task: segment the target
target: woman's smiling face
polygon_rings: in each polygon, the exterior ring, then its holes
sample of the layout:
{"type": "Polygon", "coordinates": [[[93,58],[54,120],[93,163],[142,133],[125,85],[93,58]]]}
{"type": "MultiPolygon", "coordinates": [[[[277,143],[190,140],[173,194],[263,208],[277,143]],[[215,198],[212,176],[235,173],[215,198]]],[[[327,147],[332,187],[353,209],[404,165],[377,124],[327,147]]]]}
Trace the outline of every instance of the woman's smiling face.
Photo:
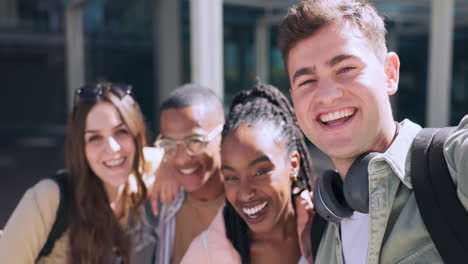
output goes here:
{"type": "Polygon", "coordinates": [[[273,124],[264,122],[252,125],[248,124],[243,124],[226,135],[222,142],[221,150],[222,172],[224,177],[225,193],[228,200],[254,233],[268,232],[277,226],[283,224],[284,219],[293,211],[291,199],[291,181],[290,177],[293,170],[299,164],[297,154],[291,156],[286,150],[284,141],[280,139],[279,131],[273,124]]]}
{"type": "Polygon", "coordinates": [[[84,135],[86,160],[93,171],[102,181],[108,190],[117,188],[122,184],[126,183],[130,174],[132,173],[136,150],[136,146],[134,138],[131,134],[127,126],[122,119],[116,107],[106,101],[95,105],[88,114],[86,121],[86,126],[84,135]]]}

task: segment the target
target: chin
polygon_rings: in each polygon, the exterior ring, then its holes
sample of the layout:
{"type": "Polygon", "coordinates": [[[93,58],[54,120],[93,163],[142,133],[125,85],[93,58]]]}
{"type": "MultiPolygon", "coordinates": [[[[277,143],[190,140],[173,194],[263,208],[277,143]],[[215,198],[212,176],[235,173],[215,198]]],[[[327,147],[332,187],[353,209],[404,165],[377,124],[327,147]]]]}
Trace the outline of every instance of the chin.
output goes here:
{"type": "Polygon", "coordinates": [[[324,153],[328,156],[332,158],[349,158],[349,157],[354,155],[355,153],[359,151],[359,143],[355,142],[351,142],[350,140],[339,140],[339,139],[335,141],[330,141],[325,143],[319,144],[317,144],[317,147],[324,153]]]}
{"type": "Polygon", "coordinates": [[[183,187],[185,191],[190,192],[194,192],[201,188],[202,184],[198,183],[200,184],[193,184],[191,183],[187,184],[181,183],[181,184],[183,187]]]}
{"type": "MultiPolygon", "coordinates": [[[[254,233],[266,233],[271,231],[272,230],[272,226],[266,225],[266,223],[259,223],[261,224],[253,225],[247,224],[250,230],[254,233]]],[[[245,222],[245,219],[244,220],[245,222]]]]}
{"type": "Polygon", "coordinates": [[[207,181],[203,181],[203,180],[197,177],[198,178],[186,179],[178,179],[179,184],[187,191],[189,192],[193,192],[199,190],[203,185],[207,183],[207,181]]]}
{"type": "Polygon", "coordinates": [[[123,175],[121,176],[115,176],[107,183],[116,187],[122,184],[128,183],[127,182],[129,178],[129,175],[123,175]]]}

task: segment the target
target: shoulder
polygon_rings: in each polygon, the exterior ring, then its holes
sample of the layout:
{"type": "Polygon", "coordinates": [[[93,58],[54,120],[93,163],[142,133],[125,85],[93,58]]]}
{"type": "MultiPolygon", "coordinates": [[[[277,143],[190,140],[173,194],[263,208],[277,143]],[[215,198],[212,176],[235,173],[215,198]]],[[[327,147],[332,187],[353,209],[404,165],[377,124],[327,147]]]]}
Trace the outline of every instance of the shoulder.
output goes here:
{"type": "Polygon", "coordinates": [[[308,264],[309,263],[302,255],[300,259],[298,262],[298,264],[308,264]]]}
{"type": "Polygon", "coordinates": [[[55,218],[55,213],[59,205],[60,199],[60,189],[58,185],[54,180],[48,179],[43,179],[27,191],[26,196],[29,192],[32,200],[36,203],[40,211],[46,213],[53,213],[55,218]]]}
{"type": "Polygon", "coordinates": [[[468,115],[466,115],[452,134],[448,138],[444,145],[444,153],[445,157],[452,179],[457,186],[457,194],[466,209],[468,209],[468,138],[468,115]]]}
{"type": "MultiPolygon", "coordinates": [[[[466,115],[461,121],[457,128],[455,130],[448,138],[444,146],[444,153],[447,160],[453,163],[458,161],[461,157],[461,155],[467,155],[468,151],[468,115],[466,115]]],[[[468,164],[468,163],[464,162],[463,164],[468,164]]]]}
{"type": "Polygon", "coordinates": [[[49,218],[49,216],[53,216],[55,219],[55,214],[58,208],[60,200],[60,190],[58,184],[54,181],[50,179],[43,179],[27,190],[23,196],[20,202],[15,210],[27,210],[36,209],[42,218],[49,218]]]}
{"type": "Polygon", "coordinates": [[[32,187],[28,190],[31,190],[37,193],[45,194],[47,193],[50,197],[57,196],[55,197],[59,199],[60,191],[58,184],[53,180],[48,178],[44,178],[46,179],[43,179],[37,183],[32,187]]]}
{"type": "Polygon", "coordinates": [[[60,201],[60,189],[58,185],[54,180],[48,179],[43,179],[26,191],[22,199],[15,210],[19,211],[20,215],[24,215],[26,219],[30,217],[36,223],[42,223],[45,228],[50,230],[51,227],[55,221],[60,201]]]}
{"type": "Polygon", "coordinates": [[[196,237],[191,243],[189,247],[181,261],[181,264],[190,263],[210,263],[209,259],[210,259],[209,253],[210,253],[205,243],[208,230],[205,230],[196,237]]]}
{"type": "Polygon", "coordinates": [[[225,237],[226,237],[225,224],[224,220],[224,216],[223,211],[224,213],[225,204],[223,203],[218,210],[218,211],[215,217],[211,223],[207,231],[209,230],[214,234],[221,235],[225,237]]]}
{"type": "Polygon", "coordinates": [[[213,221],[210,225],[209,228],[196,237],[192,242],[183,259],[182,263],[217,263],[221,262],[226,263],[240,263],[240,257],[226,236],[223,213],[224,206],[222,206],[213,221]]]}
{"type": "Polygon", "coordinates": [[[7,259],[6,263],[33,263],[47,239],[48,235],[55,220],[60,198],[59,186],[52,180],[46,179],[41,181],[26,191],[21,200],[10,217],[5,227],[4,233],[0,241],[0,254],[4,260],[7,259]]]}

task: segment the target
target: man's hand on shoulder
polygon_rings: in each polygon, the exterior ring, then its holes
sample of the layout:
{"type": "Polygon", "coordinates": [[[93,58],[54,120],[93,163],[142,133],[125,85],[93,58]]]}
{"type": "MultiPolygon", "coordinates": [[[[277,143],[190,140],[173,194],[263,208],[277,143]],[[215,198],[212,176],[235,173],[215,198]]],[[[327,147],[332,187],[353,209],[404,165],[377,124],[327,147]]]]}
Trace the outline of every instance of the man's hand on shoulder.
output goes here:
{"type": "Polygon", "coordinates": [[[172,168],[165,162],[161,162],[160,166],[155,172],[155,180],[150,189],[149,196],[154,214],[158,216],[159,210],[159,201],[164,204],[167,204],[173,201],[177,196],[179,192],[180,186],[176,180],[174,176],[174,172],[172,168]]]}

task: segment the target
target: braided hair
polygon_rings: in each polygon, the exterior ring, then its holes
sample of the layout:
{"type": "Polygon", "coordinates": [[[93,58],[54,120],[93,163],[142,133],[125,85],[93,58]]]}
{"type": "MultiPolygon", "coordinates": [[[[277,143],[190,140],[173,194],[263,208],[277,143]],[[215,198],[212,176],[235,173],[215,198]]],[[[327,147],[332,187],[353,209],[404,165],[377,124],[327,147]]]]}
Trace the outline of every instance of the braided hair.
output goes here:
{"type": "MultiPolygon", "coordinates": [[[[279,134],[285,145],[288,153],[297,151],[301,157],[300,162],[300,168],[297,181],[292,183],[292,190],[297,187],[302,190],[310,188],[309,178],[313,178],[313,172],[309,153],[303,135],[299,129],[298,123],[291,105],[287,98],[274,86],[257,81],[252,90],[242,91],[236,95],[232,102],[227,120],[222,133],[224,139],[229,133],[233,131],[241,125],[246,123],[253,124],[266,121],[271,122],[280,130],[279,134]]],[[[243,264],[250,264],[251,260],[250,251],[250,239],[248,231],[248,227],[244,220],[237,213],[231,204],[227,200],[223,213],[227,237],[240,255],[243,264]]]]}

